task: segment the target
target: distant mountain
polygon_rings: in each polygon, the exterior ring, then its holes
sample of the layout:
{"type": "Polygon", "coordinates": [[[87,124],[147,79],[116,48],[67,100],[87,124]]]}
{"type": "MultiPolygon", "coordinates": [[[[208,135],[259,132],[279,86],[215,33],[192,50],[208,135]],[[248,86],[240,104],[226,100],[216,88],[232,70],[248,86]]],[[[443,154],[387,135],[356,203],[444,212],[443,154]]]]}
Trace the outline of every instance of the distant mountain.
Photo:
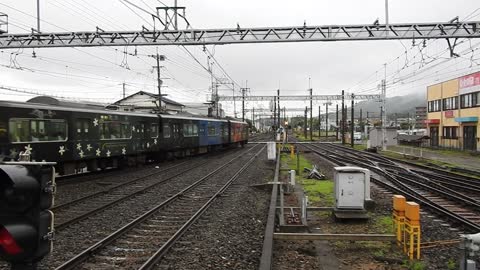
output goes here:
{"type": "MultiPolygon", "coordinates": [[[[404,117],[409,113],[411,114],[415,112],[415,107],[423,106],[427,106],[427,103],[425,93],[416,93],[403,96],[388,97],[386,103],[386,107],[387,115],[391,115],[396,113],[400,117],[404,117]]],[[[378,117],[380,113],[381,102],[375,101],[360,101],[355,106],[355,114],[359,113],[360,109],[364,110],[363,111],[363,116],[366,117],[366,112],[373,113],[371,116],[378,117]]]]}

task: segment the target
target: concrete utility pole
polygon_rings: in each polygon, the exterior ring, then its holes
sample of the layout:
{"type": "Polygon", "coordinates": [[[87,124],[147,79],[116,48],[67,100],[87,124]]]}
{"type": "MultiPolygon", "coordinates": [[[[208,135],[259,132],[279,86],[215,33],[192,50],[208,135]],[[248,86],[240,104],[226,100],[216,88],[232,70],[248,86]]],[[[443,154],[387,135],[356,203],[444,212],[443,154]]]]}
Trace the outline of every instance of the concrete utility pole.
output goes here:
{"type": "Polygon", "coordinates": [[[126,86],[125,82],[122,83],[123,93],[123,100],[125,98],[126,94],[126,86]]]}
{"type": "Polygon", "coordinates": [[[312,88],[309,89],[310,93],[310,140],[313,141],[313,104],[312,100],[313,90],[312,88]]]}
{"type": "Polygon", "coordinates": [[[307,138],[307,116],[308,108],[306,105],[305,109],[304,120],[304,136],[306,140],[307,138]]]}
{"type": "Polygon", "coordinates": [[[354,148],[354,125],[355,127],[354,120],[354,94],[352,94],[351,107],[351,147],[354,148]]]}
{"type": "Polygon", "coordinates": [[[339,106],[337,102],[336,107],[336,139],[334,140],[338,140],[339,132],[339,106]]]}
{"type": "Polygon", "coordinates": [[[274,117],[273,126],[275,132],[277,129],[277,119],[276,121],[277,115],[277,111],[276,113],[277,109],[277,97],[274,96],[274,103],[273,101],[274,105],[273,103],[274,107],[274,113],[273,115],[274,117]]]}
{"type": "Polygon", "coordinates": [[[319,129],[319,140],[321,136],[321,106],[318,107],[319,111],[318,117],[319,129]]]}
{"type": "Polygon", "coordinates": [[[244,123],[245,119],[245,93],[247,89],[248,88],[241,88],[242,94],[242,120],[244,123]]]}
{"type": "Polygon", "coordinates": [[[345,112],[344,95],[344,90],[342,90],[342,112],[341,129],[341,138],[342,136],[341,142],[342,140],[342,145],[345,145],[345,119],[346,121],[345,112]]]}
{"type": "Polygon", "coordinates": [[[40,0],[37,0],[37,32],[39,33],[41,32],[40,25],[40,0]]]}
{"type": "Polygon", "coordinates": [[[156,55],[148,55],[156,59],[156,66],[152,67],[157,69],[157,78],[158,94],[159,112],[162,112],[162,105],[161,101],[162,97],[161,88],[162,84],[161,75],[161,71],[160,71],[163,66],[160,66],[160,61],[164,61],[166,56],[158,54],[158,49],[156,55]]]}
{"type": "Polygon", "coordinates": [[[328,131],[329,133],[328,117],[328,105],[332,103],[327,102],[326,104],[325,102],[326,108],[326,115],[325,117],[326,121],[325,119],[326,125],[326,138],[328,142],[328,135],[329,137],[328,131]]]}
{"type": "Polygon", "coordinates": [[[277,111],[278,115],[278,119],[277,117],[278,122],[278,126],[280,129],[281,125],[281,120],[280,122],[281,114],[280,99],[280,89],[278,89],[277,92],[277,97],[278,113],[277,111]]]}
{"type": "Polygon", "coordinates": [[[382,98],[382,105],[383,103],[382,110],[382,150],[385,151],[386,151],[386,127],[387,123],[386,106],[386,63],[385,65],[385,77],[382,81],[382,88],[381,86],[382,92],[381,94],[382,98]]]}

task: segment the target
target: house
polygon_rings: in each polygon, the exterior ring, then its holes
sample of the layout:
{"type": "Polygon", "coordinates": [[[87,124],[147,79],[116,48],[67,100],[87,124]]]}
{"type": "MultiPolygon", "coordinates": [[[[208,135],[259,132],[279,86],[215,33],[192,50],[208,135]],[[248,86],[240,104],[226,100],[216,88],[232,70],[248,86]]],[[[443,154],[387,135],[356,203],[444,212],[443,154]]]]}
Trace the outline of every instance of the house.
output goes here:
{"type": "MultiPolygon", "coordinates": [[[[119,100],[112,104],[107,107],[111,108],[115,108],[119,110],[126,111],[154,112],[158,111],[158,94],[153,94],[148,92],[142,91],[138,92],[119,100]]],[[[162,96],[161,101],[162,99],[161,105],[163,113],[176,114],[182,112],[185,105],[182,104],[162,96]]]]}

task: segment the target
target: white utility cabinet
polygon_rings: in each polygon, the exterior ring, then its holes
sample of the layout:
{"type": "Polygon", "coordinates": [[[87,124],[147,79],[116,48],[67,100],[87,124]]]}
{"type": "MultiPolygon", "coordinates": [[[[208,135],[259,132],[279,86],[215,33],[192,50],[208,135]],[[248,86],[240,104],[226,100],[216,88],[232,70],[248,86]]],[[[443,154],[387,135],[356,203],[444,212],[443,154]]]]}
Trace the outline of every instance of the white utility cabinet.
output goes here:
{"type": "Polygon", "coordinates": [[[365,201],[370,200],[370,171],[367,169],[356,167],[345,167],[334,167],[334,189],[336,202],[335,209],[365,209],[365,201]]]}
{"type": "Polygon", "coordinates": [[[267,156],[268,160],[275,160],[276,158],[276,143],[274,142],[267,142],[267,156]]]}

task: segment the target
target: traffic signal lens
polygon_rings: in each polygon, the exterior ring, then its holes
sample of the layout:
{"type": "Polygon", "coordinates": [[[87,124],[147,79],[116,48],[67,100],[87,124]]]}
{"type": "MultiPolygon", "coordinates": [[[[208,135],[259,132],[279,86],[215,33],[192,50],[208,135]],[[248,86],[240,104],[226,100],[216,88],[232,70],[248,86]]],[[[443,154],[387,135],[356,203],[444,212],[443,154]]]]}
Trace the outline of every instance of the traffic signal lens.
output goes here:
{"type": "Polygon", "coordinates": [[[24,251],[17,245],[17,244],[15,240],[11,234],[3,227],[1,227],[0,230],[0,247],[2,247],[5,252],[10,255],[15,255],[19,254],[24,251]]]}

